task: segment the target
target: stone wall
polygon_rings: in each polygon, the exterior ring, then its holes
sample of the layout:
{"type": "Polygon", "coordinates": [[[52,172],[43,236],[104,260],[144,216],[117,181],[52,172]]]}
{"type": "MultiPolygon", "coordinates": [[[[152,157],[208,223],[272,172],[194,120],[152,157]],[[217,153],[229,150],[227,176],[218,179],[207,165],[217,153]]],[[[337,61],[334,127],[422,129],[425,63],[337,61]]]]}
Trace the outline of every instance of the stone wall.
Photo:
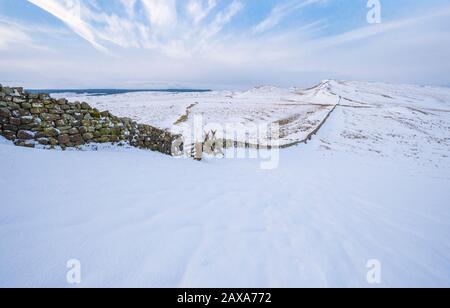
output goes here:
{"type": "Polygon", "coordinates": [[[177,144],[182,148],[182,144],[179,140],[180,136],[174,135],[166,131],[147,125],[139,124],[128,118],[119,118],[106,111],[101,112],[84,102],[69,102],[65,99],[56,100],[45,94],[26,93],[22,88],[12,88],[0,86],[0,134],[18,146],[51,148],[60,147],[64,149],[91,143],[110,143],[126,142],[132,146],[155,151],[170,155],[173,153],[173,147],[177,144]]]}

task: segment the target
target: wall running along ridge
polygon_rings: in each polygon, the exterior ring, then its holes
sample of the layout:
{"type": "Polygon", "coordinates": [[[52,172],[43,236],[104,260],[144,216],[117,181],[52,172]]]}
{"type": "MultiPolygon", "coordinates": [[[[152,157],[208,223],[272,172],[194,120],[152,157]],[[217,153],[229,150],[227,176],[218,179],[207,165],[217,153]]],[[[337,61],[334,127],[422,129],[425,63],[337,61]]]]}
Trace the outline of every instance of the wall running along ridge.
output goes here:
{"type": "Polygon", "coordinates": [[[18,146],[33,147],[39,145],[45,148],[52,149],[59,146],[64,149],[91,143],[114,143],[125,142],[135,147],[159,152],[169,155],[181,151],[183,146],[180,135],[174,135],[166,131],[147,125],[139,124],[128,118],[119,118],[106,111],[101,112],[86,103],[69,102],[65,99],[56,100],[45,94],[34,94],[25,92],[22,88],[16,88],[4,87],[0,85],[0,134],[18,146]]]}

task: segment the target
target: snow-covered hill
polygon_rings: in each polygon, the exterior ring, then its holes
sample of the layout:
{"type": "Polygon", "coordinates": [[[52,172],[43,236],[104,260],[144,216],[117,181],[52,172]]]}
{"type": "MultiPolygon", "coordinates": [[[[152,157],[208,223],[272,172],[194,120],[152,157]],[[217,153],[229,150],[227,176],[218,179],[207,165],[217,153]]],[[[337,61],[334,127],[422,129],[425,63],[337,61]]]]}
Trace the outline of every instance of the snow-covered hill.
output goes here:
{"type": "MultiPolygon", "coordinates": [[[[70,96],[70,93],[57,94],[53,95],[58,98],[65,96],[74,101],[86,101],[101,110],[110,110],[115,114],[132,118],[138,122],[169,130],[175,133],[184,133],[194,125],[195,116],[201,116],[204,125],[219,124],[223,126],[228,125],[234,125],[238,127],[246,127],[260,124],[281,123],[281,137],[279,141],[280,145],[287,145],[305,140],[326,117],[340,99],[327,91],[307,91],[299,93],[292,89],[284,89],[273,87],[258,87],[247,91],[240,92],[224,91],[219,91],[199,93],[185,93],[142,92],[103,96],[84,96],[80,95],[70,96]]],[[[218,136],[242,142],[249,141],[242,137],[219,130],[218,136]]],[[[249,132],[248,139],[254,139],[258,137],[249,132]]]]}
{"type": "Polygon", "coordinates": [[[168,125],[179,117],[169,110],[178,110],[182,115],[193,100],[199,102],[198,108],[215,119],[225,110],[224,95],[230,99],[230,115],[222,118],[239,118],[241,112],[254,116],[258,104],[265,106],[261,110],[273,110],[276,116],[267,118],[285,117],[308,104],[338,105],[311,142],[281,150],[278,169],[261,170],[259,161],[254,159],[213,159],[197,162],[187,159],[176,159],[145,151],[104,147],[96,151],[49,151],[14,147],[5,141],[0,144],[0,197],[0,286],[66,286],[67,260],[78,259],[82,266],[82,287],[100,286],[185,287],[275,287],[326,286],[331,287],[450,286],[450,89],[347,82],[326,81],[317,87],[306,91],[265,88],[261,91],[172,95],[166,94],[132,94],[121,96],[89,98],[100,106],[113,107],[115,111],[168,125]],[[366,280],[368,260],[378,260],[381,265],[381,285],[371,285],[366,280]],[[157,114],[146,102],[159,105],[157,114]],[[293,104],[292,109],[280,107],[284,104],[293,104]]]}
{"type": "Polygon", "coordinates": [[[447,165],[450,155],[450,89],[446,88],[425,87],[402,85],[393,85],[377,83],[345,82],[332,82],[328,83],[328,91],[334,93],[342,98],[339,106],[336,110],[336,117],[340,116],[340,121],[334,127],[338,133],[330,139],[322,138],[322,147],[353,153],[369,153],[373,152],[380,156],[395,157],[402,156],[414,161],[418,164],[427,164],[437,166],[447,165]]]}
{"type": "MultiPolygon", "coordinates": [[[[366,150],[375,151],[386,154],[392,151],[399,151],[408,156],[431,155],[441,158],[448,152],[449,142],[450,89],[446,88],[424,87],[405,85],[393,85],[378,83],[325,81],[310,90],[284,89],[273,87],[257,87],[248,91],[238,92],[227,91],[196,93],[176,93],[142,92],[103,96],[72,96],[68,93],[54,96],[68,96],[72,100],[87,101],[92,105],[102,110],[110,110],[117,115],[130,117],[139,122],[180,133],[186,125],[192,126],[195,115],[201,115],[204,124],[214,123],[227,124],[233,123],[244,126],[260,123],[276,123],[281,124],[280,145],[288,145],[303,141],[322,123],[337,104],[344,117],[339,145],[346,144],[346,140],[353,139],[347,147],[352,148],[364,145],[366,150]],[[422,151],[433,152],[427,154],[422,151]]],[[[225,136],[243,142],[238,136],[225,136]]]]}

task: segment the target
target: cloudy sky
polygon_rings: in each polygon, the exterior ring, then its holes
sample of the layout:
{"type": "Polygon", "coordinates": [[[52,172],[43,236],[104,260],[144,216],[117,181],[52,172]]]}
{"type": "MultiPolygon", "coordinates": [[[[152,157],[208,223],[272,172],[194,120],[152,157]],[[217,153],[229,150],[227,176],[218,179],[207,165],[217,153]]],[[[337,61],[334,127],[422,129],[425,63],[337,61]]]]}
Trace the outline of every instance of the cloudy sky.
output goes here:
{"type": "Polygon", "coordinates": [[[0,83],[35,88],[160,88],[168,87],[225,88],[243,88],[265,84],[284,86],[309,86],[323,79],[363,80],[450,86],[450,2],[446,0],[381,0],[381,24],[367,23],[367,0],[0,0],[0,83]]]}

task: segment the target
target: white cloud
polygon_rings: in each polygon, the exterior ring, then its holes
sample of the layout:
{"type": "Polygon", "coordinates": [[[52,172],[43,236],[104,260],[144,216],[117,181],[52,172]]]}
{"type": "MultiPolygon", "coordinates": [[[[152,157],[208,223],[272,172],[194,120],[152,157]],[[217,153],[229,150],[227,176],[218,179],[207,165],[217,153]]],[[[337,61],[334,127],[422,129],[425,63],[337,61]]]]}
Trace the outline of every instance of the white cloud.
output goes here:
{"type": "Polygon", "coordinates": [[[152,26],[161,28],[166,27],[170,27],[175,25],[177,21],[177,17],[176,4],[175,0],[141,0],[143,5],[145,9],[150,22],[152,26]]]}
{"type": "Polygon", "coordinates": [[[30,48],[50,51],[52,49],[38,43],[38,39],[43,36],[62,37],[67,36],[70,32],[32,23],[17,22],[10,18],[0,15],[0,49],[5,50],[11,50],[23,48],[25,46],[30,48]]]}
{"type": "MultiPolygon", "coordinates": [[[[349,44],[358,41],[367,40],[374,37],[380,36],[411,27],[412,27],[424,22],[433,24],[433,21],[442,17],[450,16],[450,8],[442,9],[427,15],[421,16],[414,16],[409,18],[401,19],[389,22],[385,22],[378,24],[354,29],[350,31],[327,37],[319,38],[307,43],[305,47],[309,50],[313,51],[319,49],[325,49],[345,44],[349,44]]],[[[421,37],[417,36],[415,37],[418,39],[421,37]]]]}
{"type": "Polygon", "coordinates": [[[187,3],[186,10],[187,12],[191,17],[194,21],[195,24],[197,24],[207,17],[211,11],[215,8],[217,4],[217,0],[189,0],[188,5],[187,3]]]}
{"type": "MultiPolygon", "coordinates": [[[[47,76],[70,85],[70,80],[86,82],[85,86],[117,86],[131,79],[135,82],[154,81],[180,82],[202,86],[201,82],[208,81],[210,86],[217,84],[230,84],[251,85],[265,83],[273,83],[281,85],[301,85],[302,80],[316,80],[325,78],[374,79],[405,82],[436,83],[440,80],[450,85],[448,74],[450,67],[450,7],[430,8],[431,14],[419,13],[415,16],[375,25],[369,25],[346,32],[324,37],[323,27],[331,26],[322,20],[292,27],[281,27],[276,31],[269,31],[282,23],[291,11],[285,8],[299,8],[308,4],[323,2],[319,0],[299,1],[289,1],[280,9],[274,9],[257,31],[258,24],[236,27],[231,24],[245,8],[245,2],[239,0],[223,2],[196,0],[175,3],[165,2],[153,2],[152,13],[147,15],[147,10],[139,11],[144,8],[142,0],[120,0],[124,5],[128,5],[127,14],[106,12],[101,6],[101,1],[71,1],[81,4],[80,17],[67,16],[56,8],[65,8],[68,0],[31,0],[62,20],[76,33],[95,46],[106,46],[118,56],[120,60],[104,56],[92,48],[76,49],[83,54],[76,54],[77,61],[70,63],[65,59],[72,50],[58,40],[51,41],[48,45],[60,52],[59,56],[30,52],[28,58],[23,54],[16,56],[3,50],[0,65],[0,74],[4,76],[36,76],[34,80],[40,81],[38,72],[30,72],[32,67],[46,67],[47,76]],[[22,63],[19,67],[10,63],[22,63]]],[[[34,31],[18,27],[4,26],[0,23],[0,48],[4,48],[14,40],[18,43],[28,44],[37,38],[34,31]]]]}
{"type": "Polygon", "coordinates": [[[137,48],[150,49],[167,55],[171,57],[186,57],[190,54],[197,51],[199,46],[207,45],[209,40],[220,33],[223,28],[243,7],[241,1],[235,0],[221,11],[219,10],[209,23],[201,23],[217,6],[219,0],[190,0],[185,7],[186,15],[191,20],[180,20],[177,10],[177,0],[119,0],[127,14],[120,16],[114,13],[106,13],[101,7],[99,2],[74,0],[27,0],[48,12],[65,23],[69,28],[92,45],[98,50],[109,53],[110,44],[125,48],[137,48]],[[140,19],[141,16],[145,16],[147,20],[140,19]]]}
{"type": "Polygon", "coordinates": [[[122,4],[124,7],[127,13],[130,17],[134,17],[135,15],[135,10],[137,2],[137,0],[121,0],[122,4]]]}
{"type": "Polygon", "coordinates": [[[96,38],[91,27],[86,22],[82,20],[82,8],[81,4],[79,0],[27,0],[30,2],[48,12],[56,17],[62,21],[76,33],[91,44],[97,49],[101,51],[106,51],[106,48],[99,43],[96,38]]]}
{"type": "Polygon", "coordinates": [[[268,17],[255,26],[253,30],[256,33],[261,33],[272,29],[278,25],[285,17],[297,10],[306,6],[319,3],[322,3],[328,0],[302,0],[304,1],[293,0],[287,1],[289,2],[279,4],[273,8],[268,17]]]}
{"type": "Polygon", "coordinates": [[[217,14],[211,24],[205,28],[202,32],[200,40],[203,42],[208,39],[220,32],[223,28],[226,25],[232,20],[234,16],[238,14],[244,7],[243,2],[236,0],[234,0],[225,10],[217,14]]]}
{"type": "Polygon", "coordinates": [[[124,48],[138,48],[142,46],[144,38],[143,38],[138,30],[139,24],[129,19],[121,18],[114,14],[109,15],[104,13],[99,13],[89,10],[85,10],[83,18],[89,22],[95,23],[95,27],[92,25],[92,32],[98,41],[103,41],[111,43],[124,48]]]}
{"type": "Polygon", "coordinates": [[[32,41],[30,37],[25,32],[18,28],[13,26],[4,24],[0,24],[0,49],[9,49],[18,45],[31,45],[32,41]]]}

